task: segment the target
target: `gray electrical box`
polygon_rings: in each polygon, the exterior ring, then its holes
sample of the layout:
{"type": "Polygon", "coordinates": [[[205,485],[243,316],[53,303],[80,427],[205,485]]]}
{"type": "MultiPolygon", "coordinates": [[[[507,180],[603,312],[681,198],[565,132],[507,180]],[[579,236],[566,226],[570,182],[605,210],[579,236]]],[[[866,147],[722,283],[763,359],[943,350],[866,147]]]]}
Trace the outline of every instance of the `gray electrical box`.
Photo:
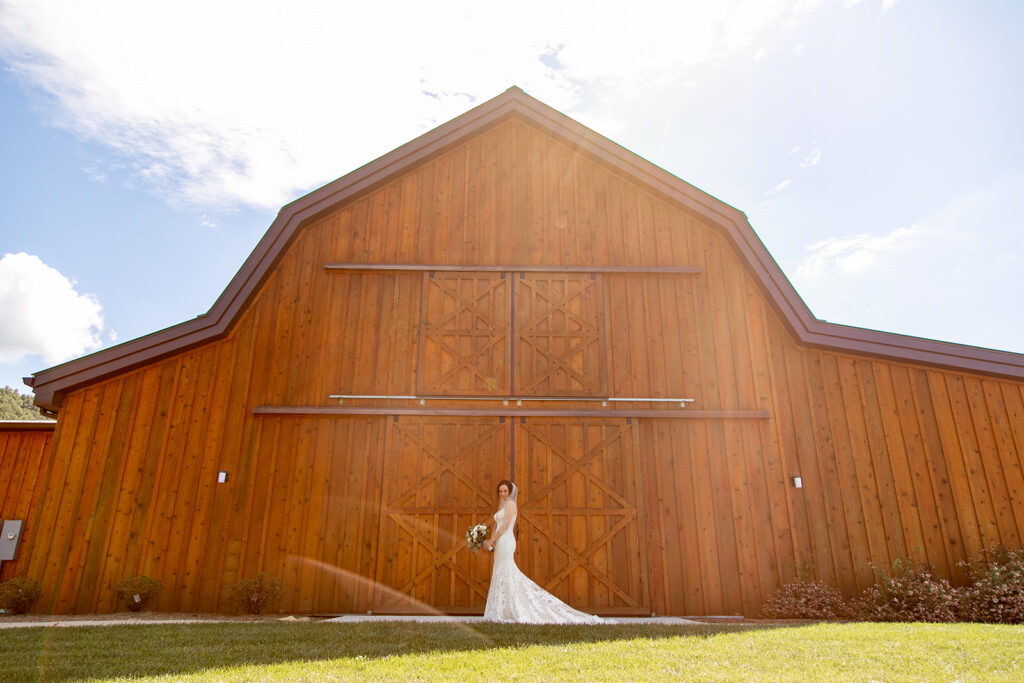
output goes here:
{"type": "Polygon", "coordinates": [[[6,520],[3,522],[2,533],[0,536],[0,562],[14,560],[20,543],[23,523],[23,520],[6,520]]]}

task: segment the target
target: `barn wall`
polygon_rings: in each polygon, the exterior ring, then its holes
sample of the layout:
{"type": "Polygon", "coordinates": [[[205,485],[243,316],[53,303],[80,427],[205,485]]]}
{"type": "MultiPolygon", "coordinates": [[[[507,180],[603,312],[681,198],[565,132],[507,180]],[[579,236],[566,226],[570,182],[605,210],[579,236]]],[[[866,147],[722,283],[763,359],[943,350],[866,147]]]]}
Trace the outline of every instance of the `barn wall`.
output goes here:
{"type": "MultiPolygon", "coordinates": [[[[52,426],[40,429],[10,428],[0,424],[0,520],[26,520],[31,510],[37,507],[43,490],[43,480],[41,475],[47,466],[54,430],[52,426]]],[[[16,575],[16,562],[5,562],[0,570],[0,580],[6,580],[16,575]]],[[[23,544],[19,550],[19,557],[24,556],[23,544]]]]}
{"type": "Polygon", "coordinates": [[[419,331],[425,276],[417,272],[359,273],[324,270],[330,262],[449,264],[695,266],[700,275],[601,274],[607,391],[613,396],[694,397],[694,410],[768,411],[769,419],[638,419],[635,430],[642,496],[645,586],[652,612],[679,614],[756,613],[765,597],[803,564],[850,595],[871,582],[871,566],[913,553],[958,578],[957,561],[998,542],[1019,546],[1024,528],[1021,451],[1024,446],[1024,384],[797,346],[736,253],[716,229],[520,120],[500,124],[303,227],[226,338],[67,395],[51,455],[40,471],[41,504],[32,506],[21,558],[10,571],[42,579],[46,593],[41,610],[81,612],[115,610],[113,586],[122,577],[143,572],[168,584],[158,609],[224,610],[223,584],[266,570],[293,585],[282,606],[284,610],[329,612],[365,609],[381,600],[361,577],[387,577],[378,557],[382,495],[395,474],[384,471],[388,417],[256,417],[257,406],[332,406],[331,393],[413,395],[422,354],[419,331]],[[229,471],[228,483],[216,484],[218,470],[229,471]],[[790,486],[798,474],[805,488],[790,486]]]}
{"type": "Polygon", "coordinates": [[[941,573],[958,580],[964,577],[960,562],[997,543],[1019,548],[1024,540],[1024,384],[830,352],[798,350],[781,338],[778,324],[771,338],[773,371],[778,417],[775,423],[788,469],[804,476],[805,487],[795,496],[794,522],[805,555],[812,560],[818,576],[849,591],[872,583],[871,562],[884,566],[906,555],[931,564],[941,573]]]}

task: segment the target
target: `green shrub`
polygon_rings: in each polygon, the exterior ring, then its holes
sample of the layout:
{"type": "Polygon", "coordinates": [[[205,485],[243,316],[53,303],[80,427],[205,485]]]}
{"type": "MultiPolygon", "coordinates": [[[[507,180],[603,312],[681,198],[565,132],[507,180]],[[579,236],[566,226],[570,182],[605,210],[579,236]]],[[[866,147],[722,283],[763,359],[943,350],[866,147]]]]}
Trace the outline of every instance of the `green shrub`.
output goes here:
{"type": "Polygon", "coordinates": [[[899,622],[952,622],[957,621],[958,593],[948,580],[936,576],[924,565],[915,565],[908,559],[900,559],[895,561],[891,573],[872,565],[879,580],[863,592],[856,606],[858,617],[870,621],[899,622]]]}
{"type": "Polygon", "coordinates": [[[121,580],[115,588],[119,599],[124,602],[129,611],[137,612],[143,609],[146,605],[159,596],[164,587],[160,581],[148,576],[133,576],[121,580]]]}
{"type": "Polygon", "coordinates": [[[998,546],[969,561],[960,564],[967,568],[971,583],[960,591],[959,616],[963,621],[1016,624],[1024,623],[1024,549],[1011,550],[1002,546],[998,546]]]}
{"type": "Polygon", "coordinates": [[[41,585],[36,579],[19,577],[0,583],[0,608],[18,614],[26,614],[42,595],[41,585]]]}
{"type": "Polygon", "coordinates": [[[242,580],[227,586],[228,598],[244,612],[251,614],[260,614],[277,603],[286,587],[282,579],[275,577],[268,577],[266,573],[261,573],[252,579],[242,580]]]}

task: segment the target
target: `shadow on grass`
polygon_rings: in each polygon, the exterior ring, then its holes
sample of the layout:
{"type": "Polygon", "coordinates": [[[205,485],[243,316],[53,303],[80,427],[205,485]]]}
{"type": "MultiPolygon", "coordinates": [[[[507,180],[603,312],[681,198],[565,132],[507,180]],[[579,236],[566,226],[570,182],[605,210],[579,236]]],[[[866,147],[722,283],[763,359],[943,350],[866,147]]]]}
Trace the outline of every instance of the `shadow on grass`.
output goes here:
{"type": "Polygon", "coordinates": [[[4,681],[63,681],[76,679],[198,674],[214,668],[319,661],[352,657],[377,658],[415,654],[623,640],[686,637],[702,638],[726,633],[784,627],[773,624],[543,626],[484,624],[379,623],[368,622],[351,624],[306,623],[298,624],[264,623],[230,623],[10,629],[0,633],[0,661],[4,661],[4,681]]]}

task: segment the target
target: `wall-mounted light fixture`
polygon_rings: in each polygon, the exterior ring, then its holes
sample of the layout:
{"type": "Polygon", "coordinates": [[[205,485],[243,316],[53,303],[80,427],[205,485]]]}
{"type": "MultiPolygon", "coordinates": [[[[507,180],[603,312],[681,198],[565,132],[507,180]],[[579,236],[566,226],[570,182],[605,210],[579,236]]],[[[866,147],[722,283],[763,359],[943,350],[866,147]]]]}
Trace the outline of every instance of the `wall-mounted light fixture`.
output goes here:
{"type": "Polygon", "coordinates": [[[228,471],[219,471],[218,476],[218,483],[226,483],[228,479],[228,471]]]}
{"type": "Polygon", "coordinates": [[[794,476],[790,479],[792,480],[792,484],[794,488],[802,488],[802,478],[799,476],[794,476]]]}

